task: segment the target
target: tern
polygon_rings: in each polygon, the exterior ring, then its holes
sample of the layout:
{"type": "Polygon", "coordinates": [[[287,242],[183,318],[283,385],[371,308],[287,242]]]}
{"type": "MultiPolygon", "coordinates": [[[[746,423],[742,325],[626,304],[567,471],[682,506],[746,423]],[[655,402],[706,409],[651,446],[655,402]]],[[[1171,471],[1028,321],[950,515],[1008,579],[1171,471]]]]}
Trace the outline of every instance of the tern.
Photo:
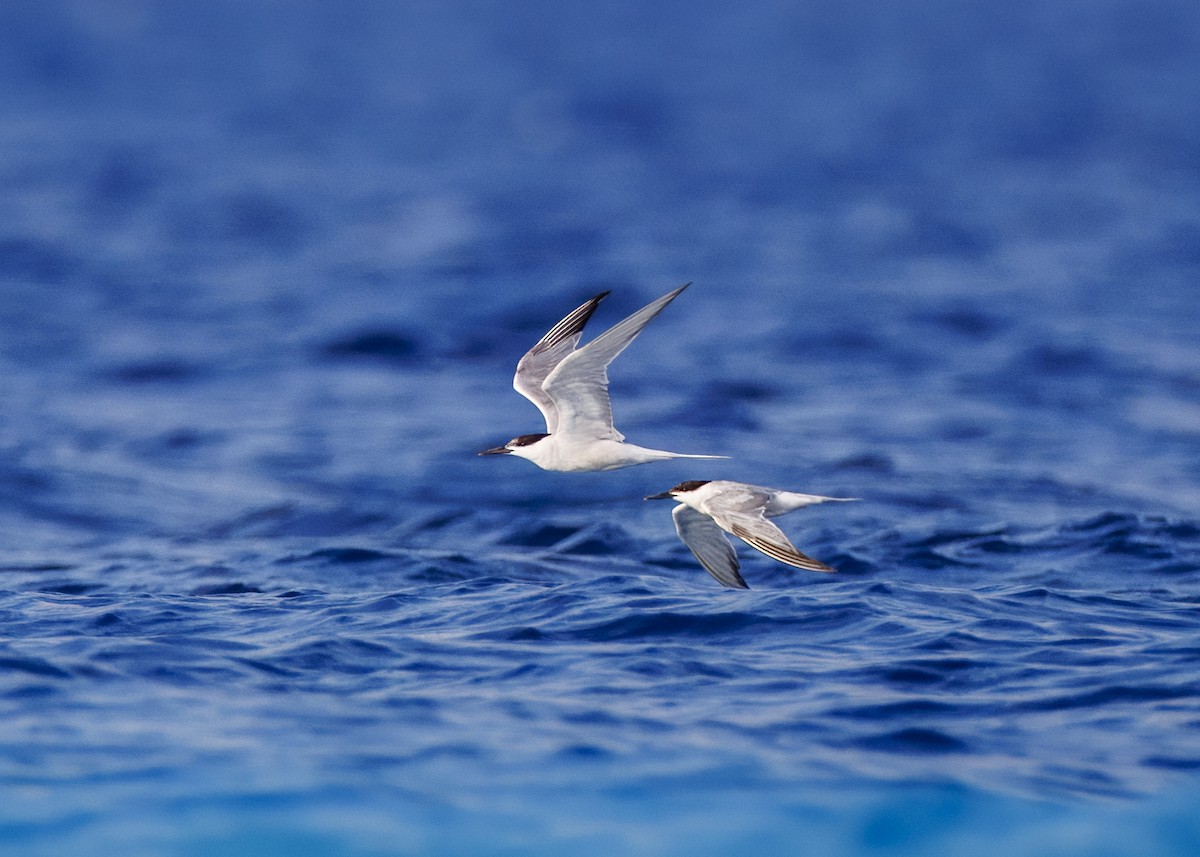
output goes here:
{"type": "Polygon", "coordinates": [[[673,290],[634,313],[581,348],[577,348],[584,326],[609,291],[594,296],[557,323],[519,360],[513,382],[514,389],[536,405],[545,418],[547,432],[519,435],[502,446],[481,451],[479,455],[511,454],[530,461],[545,470],[576,472],[609,470],[674,458],[719,459],[727,456],[685,454],[641,447],[624,442],[624,436],[614,428],[608,385],[607,367],[655,316],[691,284],[673,290]]]}
{"type": "Polygon", "coordinates": [[[732,544],[725,533],[730,533],[766,555],[791,566],[819,572],[835,572],[833,568],[801,553],[777,526],[768,519],[805,506],[830,501],[847,502],[857,498],[836,498],[785,491],[732,481],[706,481],[693,480],[683,482],[666,492],[649,496],[644,499],[673,499],[679,501],[672,514],[678,535],[705,569],[725,587],[749,589],[739,572],[739,563],[732,544]]]}

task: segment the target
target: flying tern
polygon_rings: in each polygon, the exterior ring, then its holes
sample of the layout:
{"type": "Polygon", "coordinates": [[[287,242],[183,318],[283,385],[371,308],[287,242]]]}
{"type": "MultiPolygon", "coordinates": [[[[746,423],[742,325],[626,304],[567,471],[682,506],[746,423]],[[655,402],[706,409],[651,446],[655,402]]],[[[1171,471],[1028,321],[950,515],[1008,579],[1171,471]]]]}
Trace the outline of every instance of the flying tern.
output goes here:
{"type": "Polygon", "coordinates": [[[739,563],[732,544],[725,533],[730,533],[765,554],[788,565],[819,572],[834,572],[833,568],[801,553],[777,526],[768,519],[805,506],[830,501],[845,502],[856,498],[837,498],[784,491],[732,481],[692,481],[683,482],[666,492],[649,496],[644,499],[673,499],[679,501],[672,514],[678,535],[705,569],[725,587],[749,589],[739,572],[739,563]]]}
{"type": "Polygon", "coordinates": [[[640,309],[581,348],[577,348],[584,327],[608,291],[591,298],[556,324],[519,360],[513,383],[515,390],[534,403],[545,417],[546,432],[516,436],[504,445],[482,451],[480,455],[508,454],[527,459],[543,469],[558,471],[603,471],[674,458],[717,459],[725,456],[684,454],[641,447],[624,442],[624,436],[614,428],[608,385],[607,367],[655,316],[691,284],[677,288],[640,309]]]}

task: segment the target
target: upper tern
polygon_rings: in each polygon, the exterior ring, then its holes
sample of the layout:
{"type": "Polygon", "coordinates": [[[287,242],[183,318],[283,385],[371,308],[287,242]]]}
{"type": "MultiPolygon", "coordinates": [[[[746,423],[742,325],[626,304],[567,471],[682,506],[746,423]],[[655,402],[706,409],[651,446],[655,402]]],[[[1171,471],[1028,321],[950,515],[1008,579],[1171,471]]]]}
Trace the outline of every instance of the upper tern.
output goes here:
{"type": "Polygon", "coordinates": [[[614,428],[608,385],[607,367],[636,337],[646,325],[691,283],[672,291],[640,309],[581,348],[576,348],[584,327],[602,299],[610,293],[606,291],[585,302],[550,329],[519,361],[513,383],[514,389],[534,403],[546,419],[546,432],[518,436],[504,445],[482,451],[479,455],[512,454],[529,460],[543,469],[558,471],[605,471],[661,460],[677,458],[718,459],[726,456],[685,454],[645,448],[624,442],[624,436],[614,428]]]}
{"type": "Polygon", "coordinates": [[[666,492],[649,496],[644,499],[674,499],[680,502],[672,513],[678,535],[706,570],[725,587],[749,589],[739,572],[739,564],[733,546],[725,533],[730,533],[770,557],[793,566],[819,572],[835,572],[833,568],[809,557],[799,551],[776,525],[766,519],[806,506],[827,501],[849,501],[857,498],[836,498],[790,492],[731,481],[684,481],[666,492]]]}

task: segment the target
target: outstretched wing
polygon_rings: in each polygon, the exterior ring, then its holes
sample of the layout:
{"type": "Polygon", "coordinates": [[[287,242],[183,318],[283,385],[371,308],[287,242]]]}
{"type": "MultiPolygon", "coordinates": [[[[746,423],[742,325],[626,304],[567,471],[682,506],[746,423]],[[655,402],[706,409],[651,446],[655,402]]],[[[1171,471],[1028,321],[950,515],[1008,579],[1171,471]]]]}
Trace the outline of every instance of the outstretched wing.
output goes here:
{"type": "Polygon", "coordinates": [[[795,567],[821,572],[834,572],[835,569],[800,552],[777,526],[763,517],[753,518],[740,516],[731,523],[730,532],[754,548],[779,561],[795,567]]]}
{"type": "Polygon", "coordinates": [[[745,589],[749,588],[739,573],[739,563],[730,540],[711,518],[680,503],[673,511],[672,515],[678,535],[700,563],[718,582],[727,587],[745,589]]]}
{"type": "Polygon", "coordinates": [[[558,409],[543,387],[546,377],[568,356],[574,351],[586,324],[602,299],[611,292],[605,291],[586,302],[561,320],[542,337],[519,361],[513,382],[514,389],[535,404],[544,416],[548,433],[555,433],[559,420],[558,409]]]}
{"type": "Polygon", "coordinates": [[[608,388],[607,367],[638,335],[647,324],[691,283],[670,292],[637,311],[587,344],[564,357],[545,379],[542,388],[557,409],[559,434],[576,434],[589,439],[608,439],[620,441],[625,438],[614,428],[608,388]]]}

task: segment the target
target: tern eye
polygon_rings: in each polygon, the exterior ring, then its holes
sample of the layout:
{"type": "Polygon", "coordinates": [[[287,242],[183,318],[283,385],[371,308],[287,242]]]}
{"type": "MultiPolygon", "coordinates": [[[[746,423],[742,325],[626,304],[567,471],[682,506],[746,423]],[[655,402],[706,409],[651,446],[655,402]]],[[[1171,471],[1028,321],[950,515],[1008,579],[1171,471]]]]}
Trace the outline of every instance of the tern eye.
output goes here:
{"type": "Polygon", "coordinates": [[[536,434],[530,434],[519,436],[509,442],[509,446],[516,447],[521,447],[528,446],[550,435],[543,433],[538,433],[536,434]]]}
{"type": "Polygon", "coordinates": [[[709,483],[712,480],[690,480],[681,483],[671,490],[674,492],[687,492],[692,491],[709,483]]]}

